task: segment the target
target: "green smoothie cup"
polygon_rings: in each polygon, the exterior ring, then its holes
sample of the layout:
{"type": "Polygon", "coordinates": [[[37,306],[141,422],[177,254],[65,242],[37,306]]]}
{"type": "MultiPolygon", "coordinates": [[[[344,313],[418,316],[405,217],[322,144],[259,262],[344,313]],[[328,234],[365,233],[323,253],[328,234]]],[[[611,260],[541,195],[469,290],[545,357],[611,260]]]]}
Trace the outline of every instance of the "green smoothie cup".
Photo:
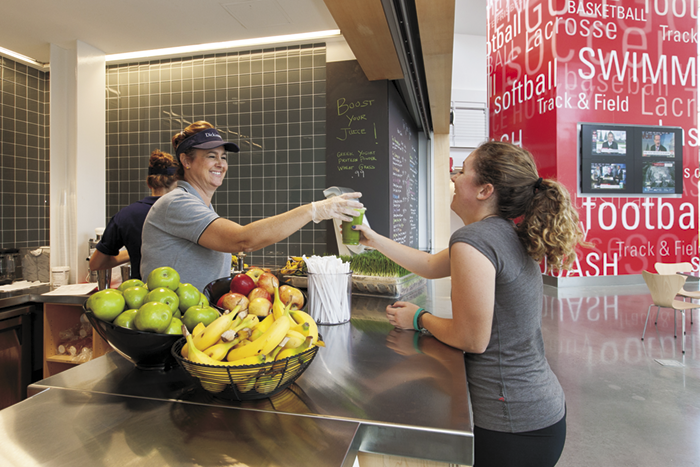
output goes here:
{"type": "Polygon", "coordinates": [[[343,244],[350,245],[358,245],[360,238],[360,231],[351,230],[353,225],[360,225],[363,223],[363,219],[366,208],[358,208],[354,209],[360,214],[354,217],[352,222],[342,221],[342,236],[343,244]]]}

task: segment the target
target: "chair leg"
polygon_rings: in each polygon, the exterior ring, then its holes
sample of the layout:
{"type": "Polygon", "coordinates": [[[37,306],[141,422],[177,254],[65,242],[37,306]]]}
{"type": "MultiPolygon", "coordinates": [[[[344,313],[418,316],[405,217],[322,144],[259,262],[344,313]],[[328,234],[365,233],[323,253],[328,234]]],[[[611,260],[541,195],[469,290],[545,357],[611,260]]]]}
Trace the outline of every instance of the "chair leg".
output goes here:
{"type": "Polygon", "coordinates": [[[676,315],[676,310],[674,310],[674,339],[677,338],[677,332],[676,315]]]}
{"type": "MultiPolygon", "coordinates": [[[[645,324],[642,337],[641,339],[643,342],[645,334],[648,322],[651,307],[655,305],[651,304],[648,309],[647,318],[646,316],[645,324]]],[[[659,309],[657,307],[657,316],[658,314],[659,309]]]]}
{"type": "Polygon", "coordinates": [[[658,318],[660,309],[660,307],[657,307],[657,312],[654,325],[656,326],[658,322],[658,318]]]}
{"type": "Polygon", "coordinates": [[[682,353],[685,354],[685,334],[686,336],[685,327],[685,314],[684,310],[681,310],[682,318],[683,322],[682,323],[682,334],[683,332],[682,339],[682,353]]]}

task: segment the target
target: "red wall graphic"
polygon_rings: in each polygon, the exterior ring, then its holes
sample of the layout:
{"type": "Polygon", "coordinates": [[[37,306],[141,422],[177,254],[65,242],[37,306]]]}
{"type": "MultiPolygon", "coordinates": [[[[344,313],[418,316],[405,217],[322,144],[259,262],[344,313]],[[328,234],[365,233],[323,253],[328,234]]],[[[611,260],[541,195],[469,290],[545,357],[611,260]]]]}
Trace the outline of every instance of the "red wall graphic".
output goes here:
{"type": "Polygon", "coordinates": [[[491,139],[520,143],[535,155],[541,176],[556,178],[567,186],[578,209],[582,227],[594,248],[579,250],[575,268],[562,274],[566,277],[581,277],[640,274],[642,270],[652,270],[656,261],[670,262],[691,261],[698,270],[698,146],[700,139],[697,128],[698,0],[589,1],[559,0],[488,0],[488,60],[491,139]],[[678,127],[683,129],[683,178],[674,182],[683,184],[682,196],[585,196],[578,193],[580,171],[578,153],[578,123],[592,123],[678,127]]]}

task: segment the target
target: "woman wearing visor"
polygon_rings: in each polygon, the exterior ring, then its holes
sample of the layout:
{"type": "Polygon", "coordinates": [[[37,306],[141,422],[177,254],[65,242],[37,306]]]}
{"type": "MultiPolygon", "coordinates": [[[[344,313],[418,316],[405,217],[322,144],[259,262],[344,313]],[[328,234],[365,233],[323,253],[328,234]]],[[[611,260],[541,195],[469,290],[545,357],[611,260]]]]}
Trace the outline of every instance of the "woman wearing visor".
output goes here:
{"type": "Polygon", "coordinates": [[[357,200],[361,193],[350,193],[300,206],[284,213],[243,225],[218,216],[210,203],[216,190],[222,183],[228,167],[226,152],[239,152],[237,144],[224,141],[216,129],[209,122],[197,121],[172,137],[172,143],[179,161],[177,187],[158,201],[150,211],[143,228],[141,274],[145,279],[153,269],[164,266],[170,266],[180,273],[181,281],[191,283],[201,291],[209,283],[216,279],[230,275],[232,254],[242,251],[251,252],[283,240],[311,221],[318,222],[333,218],[350,221],[355,208],[364,206],[357,200]]]}

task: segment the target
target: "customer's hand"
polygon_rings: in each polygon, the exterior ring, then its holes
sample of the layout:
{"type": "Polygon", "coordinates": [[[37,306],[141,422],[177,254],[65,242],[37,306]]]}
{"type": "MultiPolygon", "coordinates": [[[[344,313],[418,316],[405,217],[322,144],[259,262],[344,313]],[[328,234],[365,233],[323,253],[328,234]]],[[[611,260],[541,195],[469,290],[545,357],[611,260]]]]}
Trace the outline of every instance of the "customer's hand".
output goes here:
{"type": "Polygon", "coordinates": [[[387,306],[386,310],[387,318],[391,324],[400,329],[414,330],[413,323],[413,318],[416,312],[419,308],[417,305],[407,302],[398,301],[393,304],[387,306]]]}
{"type": "Polygon", "coordinates": [[[347,193],[329,198],[321,201],[312,202],[312,218],[315,223],[334,218],[343,221],[351,222],[357,213],[354,209],[364,207],[363,204],[356,200],[362,196],[360,192],[347,193]]]}
{"type": "Polygon", "coordinates": [[[371,248],[378,249],[378,245],[376,243],[377,239],[384,238],[379,234],[374,231],[367,225],[364,224],[352,225],[353,230],[360,231],[361,233],[360,240],[360,244],[371,248]]]}

